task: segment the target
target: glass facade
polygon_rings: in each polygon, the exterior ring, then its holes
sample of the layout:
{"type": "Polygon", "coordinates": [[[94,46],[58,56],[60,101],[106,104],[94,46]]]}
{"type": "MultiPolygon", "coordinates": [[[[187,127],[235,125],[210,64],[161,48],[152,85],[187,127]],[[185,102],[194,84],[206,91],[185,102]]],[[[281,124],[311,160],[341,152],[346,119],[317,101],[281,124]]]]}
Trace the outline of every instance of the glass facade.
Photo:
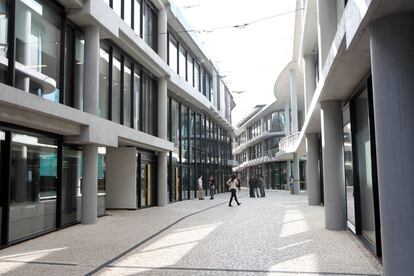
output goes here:
{"type": "Polygon", "coordinates": [[[155,78],[137,63],[108,43],[101,43],[100,56],[99,97],[99,116],[138,130],[145,132],[152,135],[157,135],[157,83],[155,78]],[[133,80],[131,75],[134,72],[133,80]]]}
{"type": "Polygon", "coordinates": [[[343,111],[344,139],[344,148],[345,180],[347,200],[348,223],[353,231],[363,239],[376,254],[377,256],[381,255],[380,229],[379,214],[377,174],[375,163],[375,142],[373,141],[374,125],[372,121],[373,116],[371,94],[372,96],[371,80],[368,79],[362,90],[357,93],[345,107],[343,111]]]}
{"type": "Polygon", "coordinates": [[[16,0],[16,7],[15,27],[16,37],[16,55],[15,59],[16,79],[16,87],[30,93],[55,102],[59,102],[60,92],[60,68],[61,62],[60,58],[61,48],[61,18],[58,12],[41,1],[35,0],[30,1],[16,0]]]}
{"type": "MultiPolygon", "coordinates": [[[[82,162],[82,146],[64,145],[60,136],[29,130],[16,129],[10,125],[6,127],[0,126],[0,175],[1,179],[0,192],[0,245],[9,245],[58,228],[78,222],[81,218],[82,162]]],[[[98,161],[98,202],[104,207],[105,183],[105,148],[99,148],[98,161]]],[[[103,215],[106,210],[98,210],[98,215],[103,215]]]]}
{"type": "Polygon", "coordinates": [[[119,17],[120,17],[134,30],[136,34],[143,38],[146,43],[155,51],[157,51],[157,11],[155,7],[148,1],[144,0],[113,0],[111,1],[105,0],[106,4],[110,6],[119,17]]]}
{"type": "Polygon", "coordinates": [[[231,175],[231,167],[227,162],[232,159],[231,146],[231,140],[227,133],[216,124],[212,119],[205,115],[196,112],[170,96],[169,100],[168,119],[169,122],[168,139],[175,144],[175,150],[169,154],[169,198],[170,202],[192,198],[196,197],[196,185],[198,177],[203,176],[204,185],[207,185],[207,179],[212,175],[216,180],[216,190],[222,193],[225,189],[224,184],[226,179],[231,175]]]}

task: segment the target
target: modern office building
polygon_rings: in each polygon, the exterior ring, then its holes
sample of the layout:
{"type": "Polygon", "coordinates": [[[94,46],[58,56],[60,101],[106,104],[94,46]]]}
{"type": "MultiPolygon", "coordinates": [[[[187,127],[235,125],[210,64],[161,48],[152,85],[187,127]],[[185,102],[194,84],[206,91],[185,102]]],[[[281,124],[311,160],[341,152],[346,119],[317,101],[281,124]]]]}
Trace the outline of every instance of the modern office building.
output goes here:
{"type": "MultiPolygon", "coordinates": [[[[266,188],[271,189],[286,189],[287,180],[288,176],[295,175],[295,179],[300,179],[304,179],[304,174],[305,162],[299,160],[299,157],[291,151],[290,142],[297,133],[298,121],[300,126],[302,110],[303,102],[294,101],[291,105],[290,90],[284,89],[289,87],[281,79],[278,83],[281,92],[276,95],[277,100],[268,105],[258,105],[253,108],[252,112],[238,123],[233,145],[234,145],[233,152],[234,158],[237,163],[233,170],[238,174],[243,186],[248,186],[249,179],[254,176],[263,176],[265,181],[266,188]]],[[[299,192],[300,182],[296,180],[295,193],[299,192]]]]}
{"type": "Polygon", "coordinates": [[[223,190],[223,178],[231,173],[231,137],[235,134],[231,124],[231,110],[235,104],[217,69],[208,57],[176,7],[169,0],[58,0],[0,0],[0,248],[5,246],[79,222],[91,224],[108,209],[134,209],[152,206],[164,206],[168,203],[195,197],[196,177],[214,175],[218,181],[217,190],[223,190]]]}
{"type": "Polygon", "coordinates": [[[377,1],[365,0],[298,0],[295,25],[293,62],[297,64],[297,73],[303,76],[305,112],[303,125],[293,142],[296,155],[307,155],[307,189],[310,205],[318,205],[324,202],[326,228],[332,230],[350,230],[368,247],[375,256],[382,259],[385,275],[412,275],[414,268],[414,187],[413,183],[414,173],[414,110],[413,76],[414,68],[414,2],[409,0],[394,1],[390,0],[377,1]]]}

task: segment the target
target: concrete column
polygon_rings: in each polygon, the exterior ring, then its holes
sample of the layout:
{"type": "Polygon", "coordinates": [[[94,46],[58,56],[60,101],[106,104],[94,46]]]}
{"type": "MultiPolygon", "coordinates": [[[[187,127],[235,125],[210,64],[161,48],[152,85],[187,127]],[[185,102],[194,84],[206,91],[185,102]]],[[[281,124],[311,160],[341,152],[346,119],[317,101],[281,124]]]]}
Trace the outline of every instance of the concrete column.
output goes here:
{"type": "MultiPolygon", "coordinates": [[[[84,111],[94,115],[98,115],[99,97],[99,63],[100,37],[99,28],[96,26],[88,26],[84,28],[85,38],[85,64],[84,68],[85,72],[84,84],[84,111]]],[[[83,148],[83,176],[81,192],[82,190],[82,203],[81,207],[82,211],[82,224],[95,224],[97,217],[97,201],[98,163],[98,145],[85,145],[83,148]]]]}
{"type": "MultiPolygon", "coordinates": [[[[167,140],[167,99],[168,101],[167,92],[167,81],[164,77],[158,80],[158,136],[163,139],[167,140]]],[[[158,206],[166,206],[168,202],[168,184],[167,177],[168,173],[167,158],[167,152],[159,152],[158,155],[158,206]]]]}
{"type": "Polygon", "coordinates": [[[98,164],[98,146],[94,145],[84,145],[83,150],[83,168],[82,195],[82,224],[95,224],[97,219],[97,198],[98,164]]]}
{"type": "MultiPolygon", "coordinates": [[[[291,169],[291,162],[292,161],[288,160],[286,162],[286,184],[288,184],[289,176],[293,175],[292,174],[291,169]]],[[[287,188],[289,188],[288,186],[287,188]]]]}
{"type": "Polygon", "coordinates": [[[329,100],[321,103],[321,117],[322,139],[323,170],[324,184],[325,218],[325,227],[330,230],[346,230],[346,202],[345,195],[344,172],[343,147],[342,113],[340,100],[329,100]]]}
{"type": "Polygon", "coordinates": [[[298,131],[298,114],[297,99],[297,95],[296,78],[294,69],[289,71],[290,87],[291,102],[292,116],[292,134],[297,133],[298,131]]]}
{"type": "Polygon", "coordinates": [[[300,162],[299,155],[296,153],[294,153],[293,166],[294,187],[294,194],[299,194],[300,190],[300,162]]]}
{"type": "Polygon", "coordinates": [[[413,78],[414,68],[414,36],[414,13],[407,13],[383,17],[372,24],[370,33],[371,61],[373,85],[373,92],[375,131],[381,226],[382,250],[382,257],[384,268],[384,275],[411,275],[414,270],[414,214],[413,210],[414,204],[414,164],[413,160],[414,152],[414,108],[413,78]]]}
{"type": "Polygon", "coordinates": [[[167,38],[167,31],[168,33],[167,26],[167,9],[163,8],[165,9],[162,9],[158,10],[158,54],[161,58],[163,60],[167,63],[167,47],[168,43],[167,38]]]}
{"type": "Polygon", "coordinates": [[[303,56],[304,60],[304,89],[305,111],[305,116],[306,116],[309,109],[310,104],[312,100],[314,92],[316,88],[316,70],[314,61],[315,59],[315,55],[311,54],[307,54],[303,56]]]}
{"type": "Polygon", "coordinates": [[[319,164],[319,151],[320,151],[319,147],[318,134],[307,134],[306,137],[307,158],[306,167],[306,174],[308,201],[308,205],[321,205],[320,181],[319,168],[318,162],[319,164]]]}
{"type": "Polygon", "coordinates": [[[320,76],[322,75],[323,67],[324,66],[330,49],[337,30],[337,1],[329,0],[317,0],[317,15],[318,37],[318,45],[319,65],[320,76]]]}
{"type": "Polygon", "coordinates": [[[285,104],[285,135],[288,136],[291,134],[290,129],[290,104],[288,99],[287,102],[285,104]]]}
{"type": "Polygon", "coordinates": [[[88,26],[84,28],[85,38],[85,48],[84,53],[85,57],[84,74],[84,111],[94,115],[98,115],[99,103],[99,64],[100,42],[100,37],[99,28],[96,26],[88,26]]]}

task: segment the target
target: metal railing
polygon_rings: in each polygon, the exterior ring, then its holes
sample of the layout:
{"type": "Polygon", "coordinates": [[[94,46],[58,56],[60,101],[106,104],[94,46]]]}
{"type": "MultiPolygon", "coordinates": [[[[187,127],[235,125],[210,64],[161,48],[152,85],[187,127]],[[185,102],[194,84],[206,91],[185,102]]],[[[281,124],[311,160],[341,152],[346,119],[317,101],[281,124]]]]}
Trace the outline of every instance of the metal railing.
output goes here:
{"type": "Polygon", "coordinates": [[[296,132],[298,133],[295,133],[282,139],[279,143],[279,147],[280,151],[283,151],[287,153],[294,152],[296,148],[296,144],[298,140],[300,133],[301,132],[296,132]]]}

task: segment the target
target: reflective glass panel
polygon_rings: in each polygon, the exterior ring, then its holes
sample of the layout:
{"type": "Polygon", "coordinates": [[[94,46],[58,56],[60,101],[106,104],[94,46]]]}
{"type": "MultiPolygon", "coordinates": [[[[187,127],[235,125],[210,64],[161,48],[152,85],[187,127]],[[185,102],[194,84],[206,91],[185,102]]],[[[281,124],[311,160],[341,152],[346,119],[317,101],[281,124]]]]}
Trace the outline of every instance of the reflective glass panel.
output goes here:
{"type": "Polygon", "coordinates": [[[9,1],[7,0],[0,0],[0,82],[3,83],[5,82],[6,75],[8,64],[8,30],[9,10],[8,12],[9,6],[9,1]]]}
{"type": "Polygon", "coordinates": [[[132,26],[132,16],[131,18],[132,12],[132,0],[123,0],[124,2],[124,16],[123,18],[126,23],[130,26],[132,26]]]}
{"type": "Polygon", "coordinates": [[[56,202],[57,168],[57,140],[45,137],[13,133],[12,138],[11,163],[10,173],[11,177],[10,196],[10,201],[9,240],[12,241],[55,228],[56,224],[56,202]]]}
{"type": "Polygon", "coordinates": [[[186,56],[186,52],[184,48],[180,45],[179,48],[179,74],[181,78],[186,79],[186,63],[187,65],[186,56]]]}
{"type": "Polygon", "coordinates": [[[121,76],[121,55],[116,52],[114,52],[112,62],[113,62],[112,71],[112,121],[119,123],[120,123],[121,113],[120,115],[121,109],[121,76]]]}
{"type": "Polygon", "coordinates": [[[134,0],[134,30],[139,36],[141,33],[140,29],[141,25],[141,0],[134,0]]]}
{"type": "Polygon", "coordinates": [[[55,102],[59,102],[60,51],[61,47],[61,33],[60,29],[61,23],[61,19],[58,12],[37,0],[16,0],[16,60],[15,64],[16,72],[16,87],[25,91],[55,102]]]}
{"type": "Polygon", "coordinates": [[[178,63],[177,58],[178,52],[177,43],[175,39],[170,35],[169,42],[169,65],[174,72],[178,73],[178,63]]]}
{"type": "Polygon", "coordinates": [[[99,73],[99,108],[98,115],[103,118],[107,119],[109,114],[108,109],[108,103],[109,77],[109,53],[102,49],[100,49],[99,73]]]}
{"type": "Polygon", "coordinates": [[[124,112],[123,110],[124,117],[123,122],[125,126],[131,126],[131,79],[132,81],[131,74],[131,63],[128,61],[126,61],[124,67],[124,88],[123,86],[124,94],[124,112]]]}
{"type": "Polygon", "coordinates": [[[368,93],[366,89],[355,101],[356,124],[355,131],[355,142],[358,171],[358,175],[361,203],[360,201],[361,209],[361,225],[362,233],[371,243],[375,244],[375,220],[373,182],[372,174],[371,151],[370,123],[369,116],[368,93]]]}
{"type": "Polygon", "coordinates": [[[63,154],[62,194],[62,225],[64,225],[73,222],[80,221],[81,217],[81,192],[82,170],[82,151],[68,147],[64,147],[63,154]]]}
{"type": "Polygon", "coordinates": [[[141,86],[140,68],[135,68],[134,71],[134,88],[133,86],[134,92],[134,127],[135,129],[139,129],[140,127],[140,110],[141,112],[140,106],[141,86]]]}
{"type": "Polygon", "coordinates": [[[347,216],[348,220],[351,224],[355,226],[356,221],[355,220],[355,211],[354,182],[353,167],[352,144],[352,136],[350,118],[350,114],[349,107],[344,110],[343,115],[343,121],[344,143],[344,155],[345,177],[346,196],[347,202],[347,216]]]}

